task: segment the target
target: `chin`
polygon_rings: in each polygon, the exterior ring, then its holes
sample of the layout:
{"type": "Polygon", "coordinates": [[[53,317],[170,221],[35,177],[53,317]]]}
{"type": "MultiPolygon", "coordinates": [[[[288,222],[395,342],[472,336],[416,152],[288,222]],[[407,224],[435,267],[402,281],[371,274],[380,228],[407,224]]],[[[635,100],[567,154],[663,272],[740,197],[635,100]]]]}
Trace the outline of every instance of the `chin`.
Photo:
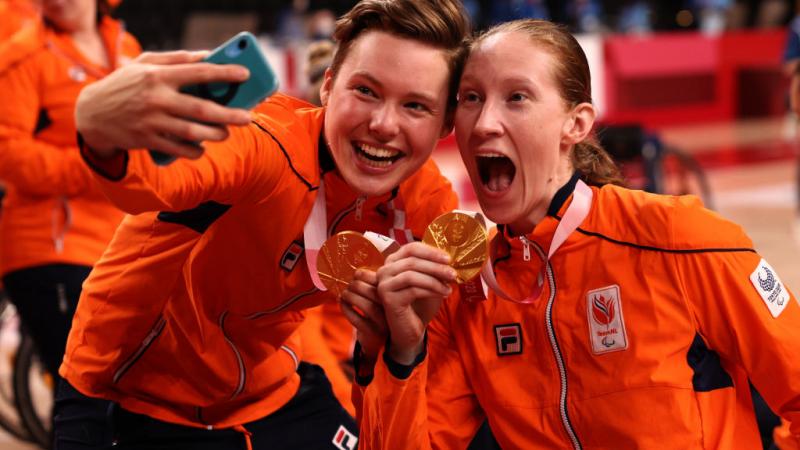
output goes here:
{"type": "Polygon", "coordinates": [[[360,195],[364,195],[370,197],[380,196],[389,192],[396,187],[400,183],[393,183],[388,181],[384,182],[375,182],[378,180],[368,180],[360,179],[353,183],[349,183],[354,190],[360,195]]]}

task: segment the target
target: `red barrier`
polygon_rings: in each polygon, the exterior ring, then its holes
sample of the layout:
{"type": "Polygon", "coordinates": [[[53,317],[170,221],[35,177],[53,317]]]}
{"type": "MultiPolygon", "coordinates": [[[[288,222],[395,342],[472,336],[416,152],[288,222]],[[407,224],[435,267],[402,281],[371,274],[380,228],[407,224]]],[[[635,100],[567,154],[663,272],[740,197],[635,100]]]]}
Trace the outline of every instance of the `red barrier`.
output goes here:
{"type": "Polygon", "coordinates": [[[715,36],[692,32],[655,34],[644,36],[622,35],[608,37],[604,43],[604,53],[606,88],[606,108],[603,120],[609,123],[639,122],[648,127],[679,123],[731,120],[738,117],[777,115],[784,111],[783,100],[787,86],[781,71],[781,57],[787,33],[781,28],[762,31],[733,32],[715,36]]]}

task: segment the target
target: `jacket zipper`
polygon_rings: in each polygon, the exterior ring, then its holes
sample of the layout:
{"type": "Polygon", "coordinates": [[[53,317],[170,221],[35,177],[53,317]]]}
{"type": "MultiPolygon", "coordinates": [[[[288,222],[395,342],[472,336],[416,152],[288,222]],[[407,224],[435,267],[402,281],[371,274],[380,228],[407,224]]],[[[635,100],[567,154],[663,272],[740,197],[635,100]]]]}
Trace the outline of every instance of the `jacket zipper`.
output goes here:
{"type": "Polygon", "coordinates": [[[356,220],[361,221],[363,217],[363,207],[366,200],[366,196],[359,196],[356,201],[355,206],[355,216],[356,220]]]}
{"type": "Polygon", "coordinates": [[[568,388],[565,364],[558,343],[552,319],[552,309],[556,294],[556,289],[554,276],[552,268],[547,260],[544,252],[538,244],[529,240],[523,236],[521,239],[526,245],[533,245],[541,260],[547,264],[545,268],[550,289],[550,293],[546,309],[546,326],[552,350],[556,360],[559,372],[560,380],[560,393],[559,406],[562,424],[570,439],[575,450],[581,450],[582,446],[571,424],[567,409],[567,398],[568,388]]]}
{"type": "Polygon", "coordinates": [[[300,363],[299,359],[297,355],[291,348],[286,345],[281,345],[280,349],[288,353],[293,360],[295,365],[295,369],[296,371],[299,367],[299,363],[300,363]]]}
{"type": "Polygon", "coordinates": [[[114,384],[118,383],[123,376],[138,360],[151,345],[155,339],[159,336],[165,327],[166,321],[163,316],[160,316],[158,320],[151,330],[141,343],[139,348],[125,361],[115,373],[112,379],[114,384]]]}
{"type": "Polygon", "coordinates": [[[239,378],[237,386],[234,392],[228,400],[234,400],[244,389],[246,378],[245,369],[243,359],[240,352],[233,342],[226,333],[224,327],[224,321],[229,311],[224,311],[219,319],[219,325],[225,339],[233,351],[237,361],[239,372],[239,378]]]}

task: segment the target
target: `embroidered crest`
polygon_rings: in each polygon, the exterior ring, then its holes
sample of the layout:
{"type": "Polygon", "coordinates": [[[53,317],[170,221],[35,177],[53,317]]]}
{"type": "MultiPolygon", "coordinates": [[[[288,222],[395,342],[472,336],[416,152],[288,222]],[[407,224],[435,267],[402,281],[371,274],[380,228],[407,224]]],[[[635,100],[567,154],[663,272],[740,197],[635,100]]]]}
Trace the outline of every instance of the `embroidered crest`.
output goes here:
{"type": "Polygon", "coordinates": [[[781,313],[788,303],[790,297],[786,289],[777,275],[774,269],[762,258],[759,264],[750,276],[751,282],[760,296],[764,301],[773,317],[777,318],[781,313]]]}
{"type": "Polygon", "coordinates": [[[340,425],[332,441],[335,447],[341,450],[355,450],[356,446],[357,446],[358,438],[352,433],[343,425],[340,425]]]}
{"type": "Polygon", "coordinates": [[[600,354],[627,349],[628,343],[621,303],[620,290],[617,284],[587,292],[587,313],[589,325],[590,339],[593,353],[600,354]]]}
{"type": "Polygon", "coordinates": [[[293,241],[290,245],[286,250],[281,258],[280,265],[285,271],[291,272],[294,268],[296,264],[299,260],[304,250],[303,244],[297,241],[293,241]]]}
{"type": "Polygon", "coordinates": [[[498,356],[503,356],[521,354],[522,352],[522,338],[521,327],[519,323],[495,325],[494,327],[496,342],[496,348],[498,356]]]}

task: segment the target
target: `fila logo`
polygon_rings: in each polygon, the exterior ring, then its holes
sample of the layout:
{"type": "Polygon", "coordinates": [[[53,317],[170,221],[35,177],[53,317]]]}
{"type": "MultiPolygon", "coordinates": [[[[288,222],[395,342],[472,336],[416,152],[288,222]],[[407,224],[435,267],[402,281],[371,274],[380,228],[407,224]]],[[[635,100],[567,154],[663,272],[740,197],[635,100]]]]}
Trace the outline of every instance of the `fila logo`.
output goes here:
{"type": "Polygon", "coordinates": [[[774,269],[762,258],[759,264],[750,276],[751,282],[758,293],[766,304],[770,312],[774,318],[778,317],[787,305],[789,300],[789,295],[774,269]]]}
{"type": "Polygon", "coordinates": [[[628,345],[627,337],[623,315],[619,286],[614,285],[590,291],[587,295],[587,311],[591,344],[593,353],[600,354],[627,349],[628,345]]]}
{"type": "Polygon", "coordinates": [[[356,446],[357,446],[358,438],[344,427],[343,425],[340,425],[332,441],[335,447],[341,450],[355,450],[356,446]]]}
{"type": "Polygon", "coordinates": [[[503,356],[521,354],[522,352],[522,336],[521,327],[519,323],[495,325],[494,327],[496,342],[496,347],[498,356],[503,356]]]}
{"type": "Polygon", "coordinates": [[[293,241],[290,246],[286,250],[281,258],[280,265],[285,271],[291,272],[299,260],[304,250],[302,243],[297,241],[293,241]]]}

